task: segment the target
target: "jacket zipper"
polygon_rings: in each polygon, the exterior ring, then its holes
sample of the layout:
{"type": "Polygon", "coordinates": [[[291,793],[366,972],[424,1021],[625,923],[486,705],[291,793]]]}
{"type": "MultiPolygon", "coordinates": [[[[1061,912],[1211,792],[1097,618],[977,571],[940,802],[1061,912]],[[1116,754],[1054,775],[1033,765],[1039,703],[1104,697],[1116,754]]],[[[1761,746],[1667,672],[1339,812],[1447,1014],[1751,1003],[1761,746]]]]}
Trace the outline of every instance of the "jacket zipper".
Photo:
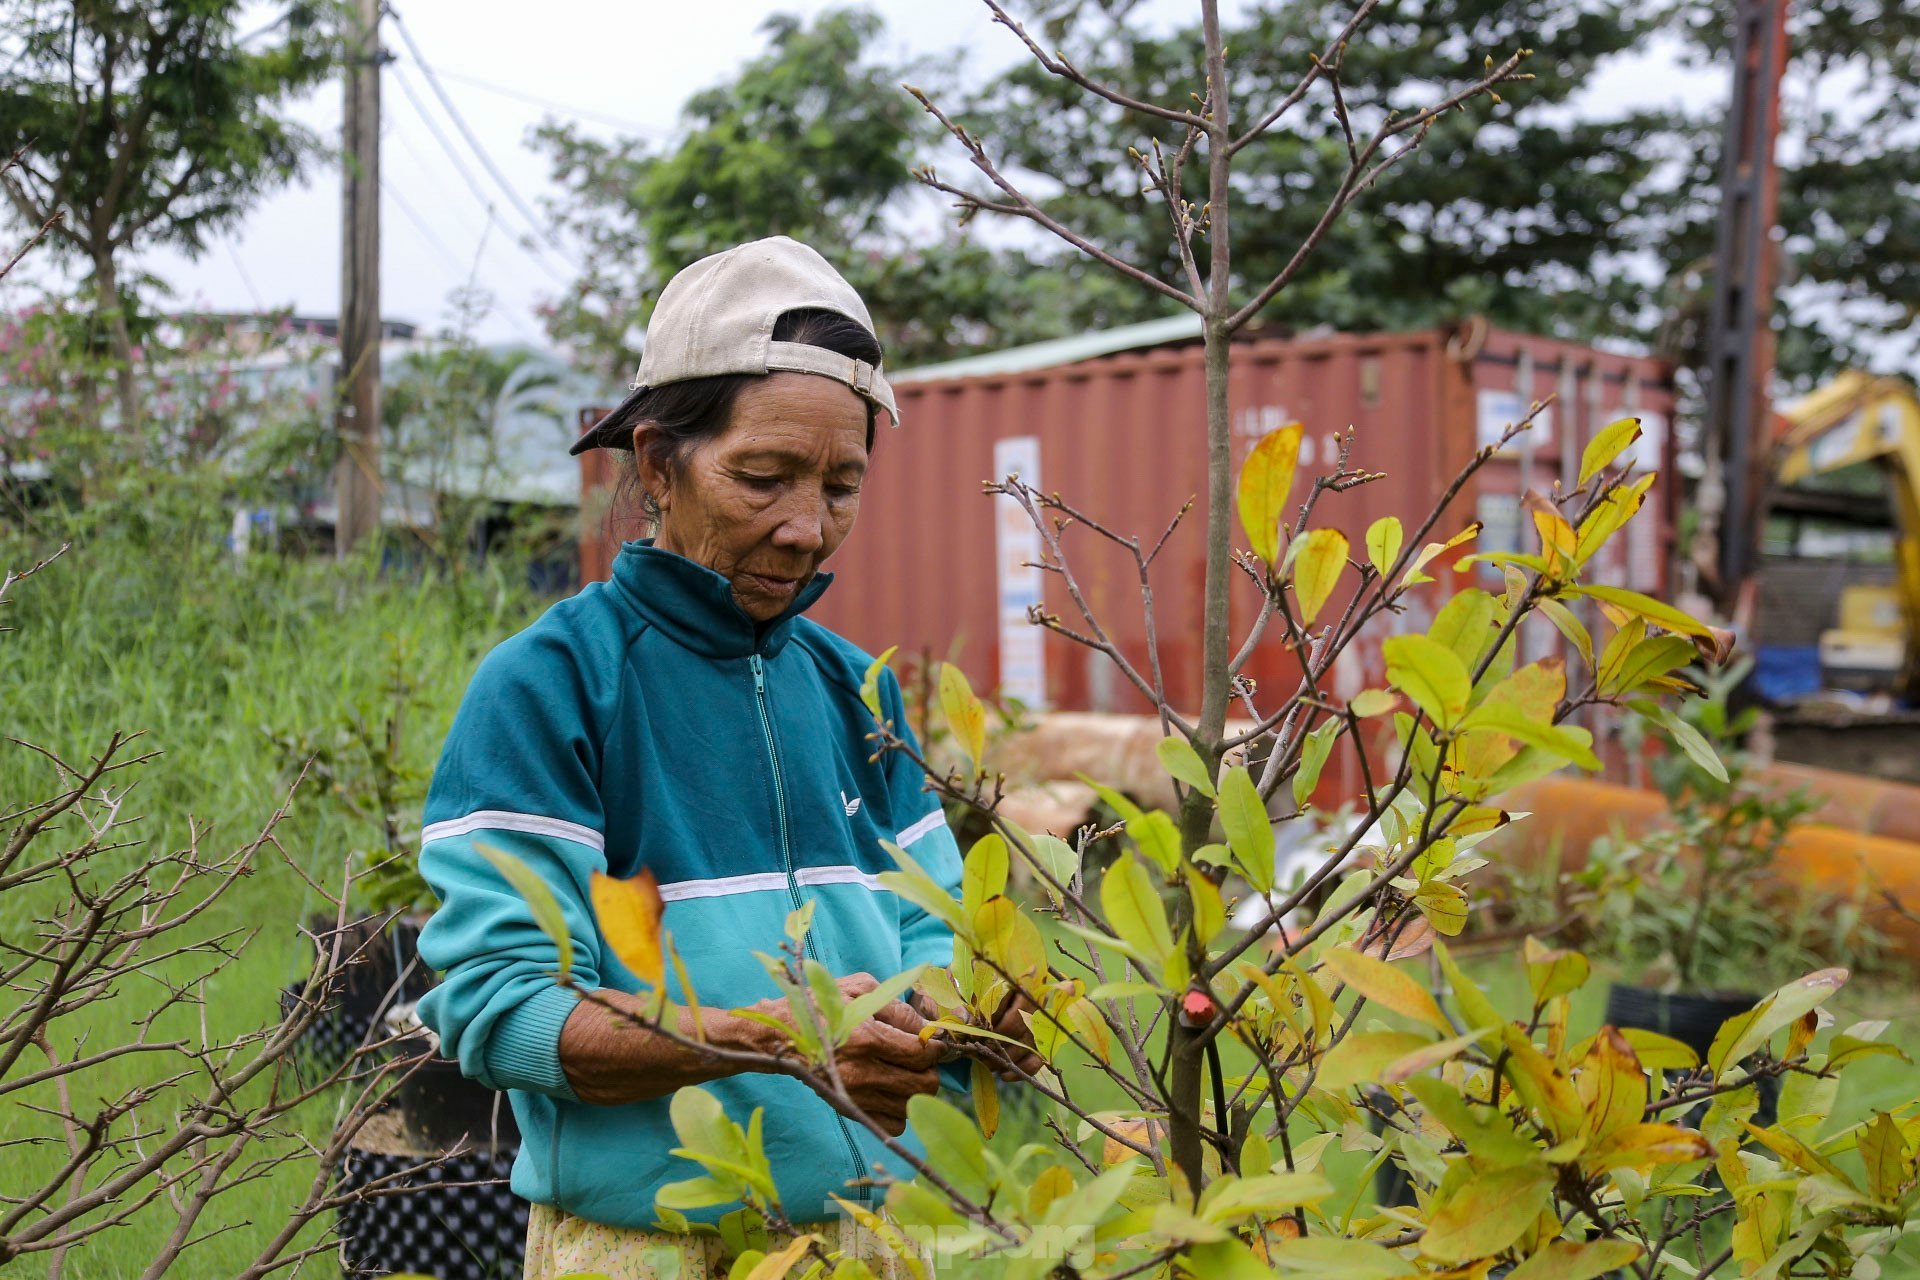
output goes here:
{"type": "MultiPolygon", "coordinates": [[[[753,680],[756,704],[770,765],[775,799],[781,855],[793,909],[800,910],[802,902],[792,857],[784,782],[768,705],[763,660],[756,652],[748,657],[753,680]]],[[[858,1178],[863,1181],[870,1175],[855,1142],[846,1118],[836,1111],[835,1116],[858,1178]]],[[[819,959],[811,930],[804,941],[809,958],[819,959]]],[[[863,1188],[860,1199],[866,1199],[863,1188]]]]}

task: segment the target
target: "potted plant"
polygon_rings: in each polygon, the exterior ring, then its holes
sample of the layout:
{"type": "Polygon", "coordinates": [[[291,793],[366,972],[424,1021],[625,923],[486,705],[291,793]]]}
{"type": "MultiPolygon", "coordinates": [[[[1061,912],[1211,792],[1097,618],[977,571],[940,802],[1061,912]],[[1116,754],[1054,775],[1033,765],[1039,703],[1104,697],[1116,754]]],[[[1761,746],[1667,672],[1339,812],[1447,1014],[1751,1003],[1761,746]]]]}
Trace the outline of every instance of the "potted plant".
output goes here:
{"type": "MultiPolygon", "coordinates": [[[[1739,745],[1759,712],[1730,710],[1729,700],[1753,663],[1745,658],[1719,671],[1690,670],[1687,674],[1702,692],[1654,730],[1669,747],[1648,766],[1670,809],[1668,822],[1641,835],[1595,841],[1584,867],[1568,876],[1576,925],[1589,951],[1610,961],[1622,976],[1609,989],[1605,1020],[1609,1025],[1646,1029],[1683,1042],[1705,1057],[1719,1028],[1787,978],[1827,964],[1848,964],[1873,943],[1857,911],[1842,902],[1787,897],[1770,871],[1791,830],[1818,805],[1802,791],[1781,793],[1755,774],[1753,757],[1739,745]]],[[[1763,1116],[1770,1115],[1777,1080],[1762,1081],[1763,1116]]]]}
{"type": "Polygon", "coordinates": [[[376,1185],[433,1159],[431,1169],[407,1176],[409,1191],[353,1200],[340,1214],[341,1267],[348,1275],[419,1274],[446,1280],[485,1280],[518,1275],[523,1265],[528,1208],[506,1184],[521,1138],[505,1096],[463,1075],[457,1062],[439,1056],[437,1041],[414,1017],[414,1005],[438,980],[417,958],[417,939],[436,900],[418,868],[420,814],[430,770],[409,727],[423,709],[416,655],[396,644],[378,689],[326,735],[284,739],[283,750],[357,827],[376,826],[381,841],[353,853],[353,898],[365,913],[342,941],[357,956],[310,1034],[309,1054],[323,1062],[339,1062],[360,1047],[385,1042],[385,1051],[404,1061],[391,1110],[370,1122],[341,1166],[341,1191],[376,1185]]]}

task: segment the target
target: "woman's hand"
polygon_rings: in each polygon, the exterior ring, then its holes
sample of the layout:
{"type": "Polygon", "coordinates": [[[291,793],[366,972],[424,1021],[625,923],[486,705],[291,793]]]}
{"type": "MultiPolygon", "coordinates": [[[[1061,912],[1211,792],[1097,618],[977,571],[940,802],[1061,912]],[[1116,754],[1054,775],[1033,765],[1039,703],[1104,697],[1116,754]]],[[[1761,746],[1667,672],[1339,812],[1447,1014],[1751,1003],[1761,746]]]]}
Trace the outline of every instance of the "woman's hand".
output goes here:
{"type": "MultiPolygon", "coordinates": [[[[835,1050],[834,1061],[840,1083],[853,1103],[891,1136],[899,1136],[906,1128],[908,1103],[914,1095],[937,1093],[940,1081],[934,1069],[942,1054],[941,1045],[918,1038],[925,1019],[905,1002],[897,1000],[886,1005],[852,1031],[845,1043],[835,1050]]],[[[859,973],[836,980],[842,995],[850,1001],[878,985],[871,974],[859,973]]],[[[762,1001],[757,1010],[791,1024],[792,1014],[786,999],[762,1001]]]]}
{"type": "MultiPolygon", "coordinates": [[[[1009,1065],[996,1069],[998,1077],[1005,1081],[1013,1081],[1032,1076],[1046,1064],[1032,1048],[1033,1038],[1031,1027],[1023,1015],[1036,1011],[1036,1005],[1023,992],[1009,992],[997,1011],[990,1030],[1028,1047],[1025,1053],[999,1042],[987,1041],[981,1042],[1008,1055],[1009,1065]]],[[[941,1014],[922,993],[915,992],[912,997],[915,1009],[929,1021],[936,1020],[941,1014]]]]}

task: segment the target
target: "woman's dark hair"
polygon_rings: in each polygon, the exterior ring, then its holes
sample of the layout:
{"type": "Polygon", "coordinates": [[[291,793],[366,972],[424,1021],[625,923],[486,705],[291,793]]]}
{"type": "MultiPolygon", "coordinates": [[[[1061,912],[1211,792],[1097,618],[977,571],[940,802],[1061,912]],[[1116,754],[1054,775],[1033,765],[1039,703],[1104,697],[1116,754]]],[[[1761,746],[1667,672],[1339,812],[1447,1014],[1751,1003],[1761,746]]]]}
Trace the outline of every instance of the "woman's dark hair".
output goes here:
{"type": "MultiPolygon", "coordinates": [[[[641,483],[639,461],[628,446],[635,426],[644,421],[652,425],[642,439],[649,461],[677,480],[692,450],[726,431],[738,393],[759,375],[746,374],[691,379],[651,388],[637,398],[621,418],[606,425],[601,432],[615,452],[619,474],[609,523],[629,519],[636,505],[648,525],[656,524],[660,514],[656,503],[641,483]]],[[[877,338],[856,320],[837,312],[823,309],[798,309],[781,314],[772,329],[772,340],[816,346],[878,367],[884,352],[877,338]]],[[[870,452],[875,442],[876,410],[870,401],[867,405],[866,447],[870,452]]]]}

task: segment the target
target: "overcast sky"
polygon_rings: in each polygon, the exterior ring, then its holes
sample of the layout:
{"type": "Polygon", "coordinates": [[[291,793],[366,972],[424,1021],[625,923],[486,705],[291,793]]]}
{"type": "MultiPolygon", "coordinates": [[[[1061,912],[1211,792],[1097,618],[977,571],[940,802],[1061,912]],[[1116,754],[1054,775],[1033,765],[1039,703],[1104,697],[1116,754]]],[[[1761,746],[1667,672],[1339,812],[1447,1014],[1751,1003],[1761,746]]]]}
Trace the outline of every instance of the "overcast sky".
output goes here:
{"type": "MultiPolygon", "coordinates": [[[[641,0],[395,0],[400,16],[483,149],[526,207],[536,212],[550,189],[544,160],[526,145],[527,131],[547,115],[567,118],[600,136],[672,134],[680,104],[692,93],[722,80],[764,46],[756,30],[771,12],[818,13],[834,0],[708,0],[695,4],[641,0]]],[[[438,329],[448,322],[447,294],[473,274],[497,302],[478,334],[483,340],[545,343],[533,308],[573,274],[559,251],[523,248],[529,229],[510,199],[499,192],[433,94],[391,21],[383,43],[395,55],[383,83],[383,309],[387,317],[438,329]],[[435,141],[435,126],[494,205],[491,215],[435,141]]],[[[290,305],[301,313],[335,314],[339,297],[340,186],[336,168],[327,163],[259,207],[234,234],[215,242],[197,262],[171,252],[148,253],[140,263],[175,290],[175,305],[242,311],[290,305]]],[[[994,25],[978,0],[870,0],[887,21],[885,54],[891,57],[961,50],[966,77],[980,79],[1024,56],[1012,34],[994,25]]],[[[1720,75],[1680,72],[1667,51],[1658,47],[1608,68],[1584,96],[1597,104],[1700,102],[1727,92],[1720,75]]],[[[299,105],[298,117],[332,141],[338,140],[342,92],[336,82],[299,105]]],[[[1142,20],[1164,24],[1194,11],[1193,0],[1146,0],[1142,20]]],[[[1227,0],[1228,19],[1242,4],[1227,0]]]]}

